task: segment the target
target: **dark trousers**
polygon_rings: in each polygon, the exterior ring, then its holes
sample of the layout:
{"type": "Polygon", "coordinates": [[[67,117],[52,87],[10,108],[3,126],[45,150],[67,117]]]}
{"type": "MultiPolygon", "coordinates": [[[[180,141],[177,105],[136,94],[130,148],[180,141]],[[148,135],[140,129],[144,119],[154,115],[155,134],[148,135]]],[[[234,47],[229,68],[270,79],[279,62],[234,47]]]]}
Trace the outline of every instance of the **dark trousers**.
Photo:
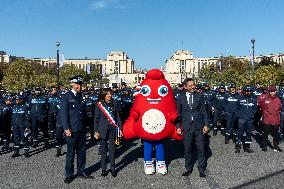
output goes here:
{"type": "Polygon", "coordinates": [[[278,132],[279,126],[277,125],[265,125],[264,123],[263,128],[262,141],[263,147],[266,147],[268,143],[268,136],[269,134],[273,136],[273,144],[274,146],[278,146],[279,145],[278,132]]]}
{"type": "Polygon", "coordinates": [[[56,129],[55,126],[56,128],[56,113],[54,112],[49,112],[48,115],[48,129],[52,131],[56,129]]]}
{"type": "Polygon", "coordinates": [[[221,129],[225,129],[225,113],[226,112],[222,111],[215,109],[213,113],[213,119],[214,129],[217,130],[218,130],[217,122],[220,121],[222,126],[221,125],[221,129]]]}
{"type": "Polygon", "coordinates": [[[27,150],[29,149],[28,143],[28,139],[24,136],[24,134],[26,127],[25,125],[14,125],[13,128],[14,144],[14,148],[19,149],[20,147],[21,141],[22,141],[24,149],[27,150]]]}
{"type": "Polygon", "coordinates": [[[3,141],[5,146],[6,145],[8,146],[10,143],[11,129],[11,125],[3,125],[3,128],[0,128],[0,137],[3,141]]]}
{"type": "Polygon", "coordinates": [[[254,120],[252,119],[247,119],[249,120],[245,119],[239,118],[238,123],[238,135],[237,133],[238,139],[238,144],[242,144],[242,142],[247,143],[245,144],[250,144],[252,141],[252,130],[254,122],[254,120]],[[246,134],[244,138],[243,136],[245,131],[246,134]]]}
{"type": "Polygon", "coordinates": [[[226,112],[226,134],[229,136],[235,133],[236,133],[237,125],[237,114],[235,113],[226,112]]]}
{"type": "Polygon", "coordinates": [[[184,130],[183,135],[184,150],[185,166],[186,170],[188,171],[192,170],[194,166],[193,157],[193,145],[195,144],[196,146],[198,162],[199,166],[198,167],[199,172],[204,171],[205,171],[206,167],[206,162],[205,143],[205,136],[202,131],[203,130],[199,130],[194,127],[190,126],[192,127],[188,130],[184,130]]]}
{"type": "Polygon", "coordinates": [[[92,116],[87,116],[86,123],[87,126],[91,135],[92,138],[94,135],[94,117],[92,116]]]}
{"type": "Polygon", "coordinates": [[[63,135],[64,131],[63,127],[57,126],[56,127],[56,148],[61,148],[62,147],[64,142],[63,135]]]}
{"type": "Polygon", "coordinates": [[[75,133],[72,132],[71,137],[66,137],[67,147],[66,164],[65,168],[66,174],[66,176],[73,176],[74,174],[74,163],[75,151],[77,154],[77,175],[84,174],[84,172],[86,161],[86,134],[85,132],[81,132],[75,133]]]}
{"type": "Polygon", "coordinates": [[[48,127],[47,120],[44,118],[33,116],[32,117],[32,136],[33,142],[37,142],[38,140],[38,129],[41,128],[43,132],[43,136],[44,140],[48,140],[49,139],[48,132],[48,127]]]}
{"type": "Polygon", "coordinates": [[[106,137],[101,139],[100,144],[101,162],[102,171],[107,169],[107,162],[106,164],[107,158],[107,151],[109,151],[109,152],[110,170],[114,172],[115,170],[115,136],[113,132],[116,132],[112,129],[108,129],[108,133],[107,133],[106,137]]]}

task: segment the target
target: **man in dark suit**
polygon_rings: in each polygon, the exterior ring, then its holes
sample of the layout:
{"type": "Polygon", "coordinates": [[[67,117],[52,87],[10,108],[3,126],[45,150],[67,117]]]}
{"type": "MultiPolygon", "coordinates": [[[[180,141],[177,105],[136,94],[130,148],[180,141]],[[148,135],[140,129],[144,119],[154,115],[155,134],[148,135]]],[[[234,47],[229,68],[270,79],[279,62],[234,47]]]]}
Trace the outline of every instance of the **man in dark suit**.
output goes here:
{"type": "Polygon", "coordinates": [[[72,89],[65,94],[62,100],[62,105],[60,111],[62,125],[64,129],[66,137],[67,146],[66,165],[65,169],[66,173],[66,177],[64,182],[68,184],[72,182],[74,178],[74,164],[75,150],[77,153],[77,177],[81,178],[90,179],[94,177],[88,175],[84,172],[86,161],[86,127],[84,122],[86,119],[86,107],[82,100],[81,88],[83,81],[83,76],[75,76],[70,78],[72,89]]]}
{"type": "Polygon", "coordinates": [[[206,177],[205,172],[206,167],[205,146],[205,134],[209,131],[208,126],[208,119],[204,97],[203,95],[195,92],[195,84],[192,78],[187,78],[184,82],[185,87],[186,91],[180,94],[179,98],[177,100],[177,108],[179,115],[179,122],[177,125],[177,132],[183,135],[184,150],[185,158],[185,165],[186,171],[181,175],[188,176],[192,173],[194,165],[192,161],[193,161],[193,145],[195,142],[198,157],[198,161],[199,165],[198,168],[200,177],[206,177]]]}

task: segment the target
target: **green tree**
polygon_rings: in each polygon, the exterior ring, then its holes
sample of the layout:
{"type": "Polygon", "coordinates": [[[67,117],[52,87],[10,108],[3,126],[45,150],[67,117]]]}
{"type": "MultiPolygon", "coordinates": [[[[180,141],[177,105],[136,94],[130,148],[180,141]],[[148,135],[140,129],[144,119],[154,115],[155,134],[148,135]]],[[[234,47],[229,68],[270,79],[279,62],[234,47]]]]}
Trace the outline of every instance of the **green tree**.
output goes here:
{"type": "Polygon", "coordinates": [[[279,80],[279,72],[277,68],[273,65],[270,65],[266,66],[262,66],[257,69],[253,77],[254,81],[257,82],[261,83],[261,84],[266,86],[270,85],[274,85],[278,84],[279,80]]]}
{"type": "Polygon", "coordinates": [[[32,86],[32,83],[34,74],[34,70],[31,64],[29,64],[26,60],[16,59],[15,61],[11,63],[11,64],[7,69],[4,75],[2,82],[3,87],[8,90],[14,91],[18,91],[24,89],[24,88],[32,86]]]}

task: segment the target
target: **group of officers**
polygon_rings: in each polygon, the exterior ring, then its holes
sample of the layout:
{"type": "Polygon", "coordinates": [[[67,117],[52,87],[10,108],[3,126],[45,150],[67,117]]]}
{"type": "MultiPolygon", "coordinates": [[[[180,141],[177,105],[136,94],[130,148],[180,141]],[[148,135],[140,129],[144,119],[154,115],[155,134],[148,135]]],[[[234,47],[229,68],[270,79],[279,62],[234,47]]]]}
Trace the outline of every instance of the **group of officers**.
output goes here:
{"type": "MultiPolygon", "coordinates": [[[[56,86],[53,86],[48,89],[41,87],[36,87],[32,90],[26,89],[18,93],[13,93],[2,91],[0,93],[0,144],[2,145],[1,150],[5,152],[9,152],[14,148],[14,152],[11,157],[14,158],[20,156],[20,147],[23,147],[24,151],[24,155],[27,159],[30,155],[29,151],[30,147],[37,148],[40,142],[43,142],[45,148],[49,148],[51,139],[55,139],[56,143],[56,157],[62,156],[62,147],[65,143],[65,135],[60,113],[63,97],[68,90],[62,89],[58,90],[56,86]],[[39,137],[39,132],[42,132],[42,137],[39,137]],[[14,143],[13,147],[9,144],[14,143]]],[[[90,88],[82,91],[82,103],[84,104],[86,113],[84,118],[87,130],[91,141],[95,141],[94,134],[94,116],[96,105],[99,95],[99,89],[90,88]]],[[[122,83],[120,90],[117,85],[112,85],[113,98],[118,102],[121,114],[121,119],[124,120],[129,116],[130,109],[133,103],[132,90],[131,88],[127,88],[125,83],[122,83]]]]}
{"type": "MultiPolygon", "coordinates": [[[[219,130],[224,137],[224,143],[228,144],[231,139],[235,144],[235,152],[239,153],[242,146],[245,152],[253,153],[253,150],[249,147],[252,141],[253,129],[261,136],[261,143],[260,145],[263,151],[267,151],[267,146],[269,145],[268,138],[269,133],[273,138],[273,147],[274,151],[283,152],[279,146],[279,141],[283,136],[284,131],[283,127],[284,113],[284,88],[279,87],[279,90],[274,86],[262,86],[258,83],[254,86],[249,85],[237,88],[237,87],[233,82],[227,86],[221,84],[215,88],[211,88],[208,83],[200,83],[195,86],[195,92],[203,95],[209,122],[209,127],[212,132],[213,130],[213,136],[217,135],[219,130]]],[[[174,92],[176,100],[181,94],[185,92],[185,84],[180,84],[174,92]]]]}
{"type": "MultiPolygon", "coordinates": [[[[84,173],[85,159],[85,154],[86,134],[88,131],[91,141],[95,141],[96,131],[94,127],[94,118],[100,89],[89,89],[81,90],[82,82],[82,77],[76,76],[69,79],[72,84],[72,90],[58,90],[56,86],[46,89],[39,87],[34,88],[34,90],[25,90],[17,94],[13,94],[2,91],[0,97],[0,134],[2,150],[9,152],[11,149],[10,142],[14,142],[12,158],[20,157],[20,147],[23,146],[24,150],[24,155],[27,159],[30,156],[29,151],[30,147],[37,148],[40,142],[44,142],[44,147],[48,149],[50,140],[56,138],[56,157],[62,156],[62,147],[67,141],[66,170],[66,177],[65,182],[70,183],[73,179],[75,149],[78,153],[78,167],[79,175],[84,178],[92,177],[84,173]],[[39,139],[39,131],[43,133],[39,139]]],[[[174,91],[178,111],[181,119],[188,120],[191,124],[198,119],[202,120],[202,114],[206,115],[206,121],[200,121],[207,124],[202,129],[203,134],[207,134],[209,130],[213,131],[213,136],[217,135],[219,130],[224,137],[224,143],[228,144],[231,139],[235,144],[235,152],[240,153],[242,145],[245,152],[254,153],[250,146],[252,139],[253,129],[262,137],[261,149],[267,152],[269,143],[268,138],[269,134],[273,136],[273,150],[280,152],[282,151],[279,146],[279,138],[283,137],[284,103],[284,89],[278,89],[274,86],[246,86],[239,88],[233,83],[226,86],[222,84],[215,88],[211,88],[208,83],[197,84],[192,80],[186,80],[187,83],[180,84],[174,91]],[[202,111],[204,106],[204,112],[199,112],[200,115],[195,115],[194,110],[197,99],[200,106],[202,103],[202,111]],[[192,117],[188,118],[186,109],[183,111],[180,107],[184,103],[189,105],[192,117]],[[180,96],[185,96],[182,102],[180,96]]],[[[136,89],[128,88],[125,83],[122,83],[120,88],[116,85],[112,85],[112,98],[116,102],[118,110],[122,123],[128,118],[134,99],[134,93],[137,93],[136,89]]],[[[192,166],[188,164],[187,171],[183,176],[188,176],[192,171],[192,166]]],[[[186,127],[182,126],[176,128],[180,134],[186,130],[186,127]]],[[[204,177],[205,167],[200,169],[200,176],[204,177]]],[[[191,131],[189,127],[188,135],[191,139],[191,131]]],[[[191,146],[187,151],[191,154],[191,146]]],[[[204,157],[201,162],[205,165],[204,157]]]]}

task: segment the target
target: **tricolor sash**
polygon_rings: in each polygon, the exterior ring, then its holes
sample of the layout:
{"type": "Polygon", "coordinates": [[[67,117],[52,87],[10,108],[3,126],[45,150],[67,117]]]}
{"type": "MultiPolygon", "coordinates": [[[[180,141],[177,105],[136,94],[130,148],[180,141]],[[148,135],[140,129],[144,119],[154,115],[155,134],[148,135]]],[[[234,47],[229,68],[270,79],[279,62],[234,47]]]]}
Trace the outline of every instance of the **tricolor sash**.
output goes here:
{"type": "Polygon", "coordinates": [[[97,104],[100,109],[104,114],[112,125],[115,127],[119,128],[119,126],[117,125],[111,112],[106,109],[102,104],[103,103],[99,102],[97,104]]]}

